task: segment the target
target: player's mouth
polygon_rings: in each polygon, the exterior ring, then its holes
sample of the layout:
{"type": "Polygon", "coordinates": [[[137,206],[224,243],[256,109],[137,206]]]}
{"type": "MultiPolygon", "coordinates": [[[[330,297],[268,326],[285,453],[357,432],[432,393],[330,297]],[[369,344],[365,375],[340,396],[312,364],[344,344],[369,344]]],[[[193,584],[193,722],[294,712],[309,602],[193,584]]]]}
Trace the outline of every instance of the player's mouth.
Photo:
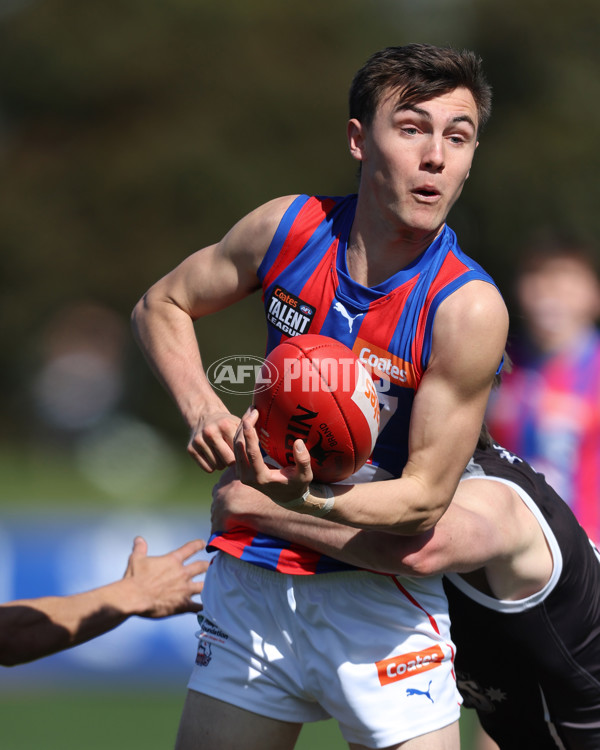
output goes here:
{"type": "Polygon", "coordinates": [[[414,196],[420,201],[427,202],[435,202],[441,197],[441,193],[438,190],[431,186],[421,186],[416,188],[411,191],[414,196]]]}

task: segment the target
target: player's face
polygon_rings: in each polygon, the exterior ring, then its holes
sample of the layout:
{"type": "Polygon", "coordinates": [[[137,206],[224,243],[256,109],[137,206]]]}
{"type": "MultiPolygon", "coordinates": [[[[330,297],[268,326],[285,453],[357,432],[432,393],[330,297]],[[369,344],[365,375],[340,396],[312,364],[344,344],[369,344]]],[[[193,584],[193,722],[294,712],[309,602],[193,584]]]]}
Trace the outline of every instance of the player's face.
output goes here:
{"type": "Polygon", "coordinates": [[[441,229],[452,206],[458,198],[469,173],[477,143],[477,108],[471,92],[462,86],[448,93],[416,104],[403,104],[401,97],[394,94],[383,99],[370,126],[366,127],[356,120],[351,120],[349,126],[349,140],[352,155],[361,162],[361,191],[368,191],[383,219],[413,232],[436,233],[441,229]]]}

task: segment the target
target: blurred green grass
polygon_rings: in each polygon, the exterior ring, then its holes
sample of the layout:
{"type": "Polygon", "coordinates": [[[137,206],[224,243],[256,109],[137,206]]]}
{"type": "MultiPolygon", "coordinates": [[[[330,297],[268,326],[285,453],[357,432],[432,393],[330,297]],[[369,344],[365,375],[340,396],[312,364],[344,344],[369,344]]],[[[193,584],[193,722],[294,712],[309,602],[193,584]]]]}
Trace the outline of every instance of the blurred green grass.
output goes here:
{"type": "Polygon", "coordinates": [[[42,506],[47,509],[75,507],[79,510],[126,508],[148,505],[157,510],[175,506],[210,506],[212,488],[221,474],[207,475],[198,468],[182,449],[175,474],[175,481],[162,494],[152,498],[138,497],[133,493],[120,496],[110,495],[95,484],[77,465],[70,452],[50,444],[16,448],[0,444],[0,507],[4,509],[17,508],[21,513],[42,506]]]}
{"type": "MultiPolygon", "coordinates": [[[[168,750],[173,747],[185,691],[149,692],[142,689],[131,689],[127,693],[118,688],[110,692],[88,689],[47,693],[19,693],[0,696],[1,746],[3,750],[31,750],[36,747],[48,750],[105,750],[110,747],[116,750],[168,750]]],[[[331,720],[307,725],[302,730],[295,750],[342,750],[347,747],[335,722],[331,720]]],[[[461,734],[462,750],[470,750],[472,743],[473,718],[468,710],[461,722],[461,734]]]]}

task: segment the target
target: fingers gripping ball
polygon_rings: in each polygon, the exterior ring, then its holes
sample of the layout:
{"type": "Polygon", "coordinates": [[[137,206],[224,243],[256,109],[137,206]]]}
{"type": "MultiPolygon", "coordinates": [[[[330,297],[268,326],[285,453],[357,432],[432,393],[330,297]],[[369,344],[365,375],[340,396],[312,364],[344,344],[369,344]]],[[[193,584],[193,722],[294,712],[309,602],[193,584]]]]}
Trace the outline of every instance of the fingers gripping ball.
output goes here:
{"type": "Polygon", "coordinates": [[[259,413],[257,428],[261,446],[265,452],[281,466],[293,464],[293,444],[298,437],[304,441],[311,455],[311,463],[315,480],[328,483],[342,480],[355,472],[367,461],[373,450],[378,432],[380,414],[377,393],[370,374],[354,353],[347,347],[334,339],[319,335],[307,334],[290,338],[273,349],[266,361],[254,391],[254,403],[259,413]],[[259,387],[269,376],[273,382],[269,388],[259,387]]]}

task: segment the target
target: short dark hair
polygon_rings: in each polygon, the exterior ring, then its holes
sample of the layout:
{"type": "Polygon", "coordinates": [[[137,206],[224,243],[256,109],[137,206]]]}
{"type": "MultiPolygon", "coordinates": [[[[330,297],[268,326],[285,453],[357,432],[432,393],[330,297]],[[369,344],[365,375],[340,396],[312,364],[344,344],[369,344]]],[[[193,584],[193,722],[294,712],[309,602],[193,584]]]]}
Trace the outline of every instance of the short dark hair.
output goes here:
{"type": "Polygon", "coordinates": [[[351,85],[349,95],[349,116],[366,125],[370,125],[384,94],[396,92],[402,97],[402,101],[414,104],[448,93],[460,86],[466,87],[472,94],[477,107],[479,131],[488,120],[491,112],[491,87],[484,76],[481,58],[470,50],[459,51],[450,47],[439,47],[427,44],[411,44],[403,46],[388,47],[373,54],[356,74],[351,85]]]}

